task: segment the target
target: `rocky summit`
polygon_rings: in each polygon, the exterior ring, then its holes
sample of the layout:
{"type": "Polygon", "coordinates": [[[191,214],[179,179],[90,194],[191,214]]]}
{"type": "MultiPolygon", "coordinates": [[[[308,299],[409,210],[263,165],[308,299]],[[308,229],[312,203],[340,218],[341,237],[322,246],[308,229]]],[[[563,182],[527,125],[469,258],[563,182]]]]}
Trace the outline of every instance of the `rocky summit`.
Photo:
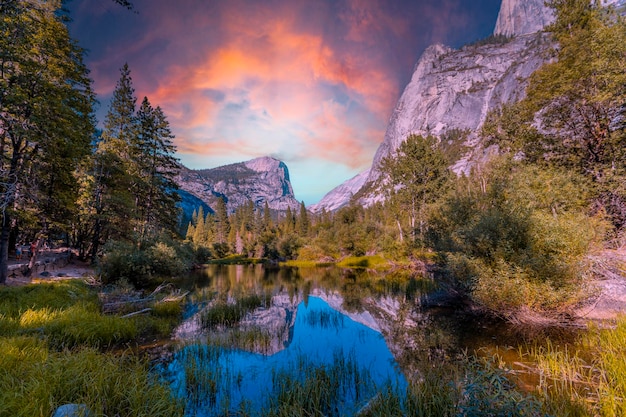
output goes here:
{"type": "Polygon", "coordinates": [[[268,157],[262,157],[245,162],[237,163],[210,169],[198,170],[182,169],[176,180],[183,194],[189,201],[197,199],[208,205],[214,211],[219,197],[225,200],[228,213],[232,213],[239,207],[251,201],[258,207],[264,207],[265,203],[273,210],[283,211],[289,208],[293,210],[298,208],[299,204],[294,195],[287,166],[282,162],[274,158],[268,157]]]}

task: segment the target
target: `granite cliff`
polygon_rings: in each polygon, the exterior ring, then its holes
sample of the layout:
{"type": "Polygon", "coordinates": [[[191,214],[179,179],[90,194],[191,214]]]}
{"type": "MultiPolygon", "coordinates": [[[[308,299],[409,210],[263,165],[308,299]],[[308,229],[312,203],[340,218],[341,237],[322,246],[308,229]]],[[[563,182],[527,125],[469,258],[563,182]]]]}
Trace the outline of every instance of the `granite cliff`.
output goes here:
{"type": "MultiPolygon", "coordinates": [[[[439,44],[432,45],[424,51],[416,66],[411,80],[403,92],[390,119],[384,138],[374,157],[372,165],[360,190],[351,189],[362,204],[368,205],[383,198],[374,185],[380,176],[379,166],[382,159],[393,154],[409,134],[434,135],[442,139],[445,147],[456,152],[452,169],[458,173],[469,171],[473,165],[487,156],[490,150],[483,148],[478,135],[488,113],[506,103],[514,102],[523,98],[529,76],[545,62],[552,45],[548,37],[540,30],[553,19],[551,10],[544,5],[544,0],[503,0],[492,38],[456,49],[439,44]]],[[[350,202],[343,184],[330,192],[315,206],[315,210],[334,210],[350,202]]]]}

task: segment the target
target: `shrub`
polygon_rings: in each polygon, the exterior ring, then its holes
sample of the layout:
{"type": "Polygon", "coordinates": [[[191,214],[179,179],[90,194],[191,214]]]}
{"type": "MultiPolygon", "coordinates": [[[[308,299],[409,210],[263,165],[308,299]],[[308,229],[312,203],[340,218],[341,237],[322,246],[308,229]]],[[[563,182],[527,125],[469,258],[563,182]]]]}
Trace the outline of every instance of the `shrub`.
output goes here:
{"type": "Polygon", "coordinates": [[[111,283],[126,280],[136,286],[143,286],[148,284],[151,279],[159,277],[172,277],[185,272],[192,268],[194,252],[189,245],[169,240],[161,240],[153,242],[147,242],[141,247],[125,242],[110,242],[105,245],[105,254],[100,260],[98,267],[105,283],[111,283]]]}
{"type": "Polygon", "coordinates": [[[604,238],[605,225],[602,219],[590,217],[584,212],[584,200],[580,198],[587,193],[581,187],[585,184],[569,173],[545,169],[505,160],[494,163],[480,175],[460,179],[457,191],[451,196],[433,221],[437,229],[431,236],[431,241],[437,249],[447,252],[445,264],[448,277],[452,277],[456,287],[480,304],[496,312],[508,316],[525,307],[535,310],[551,310],[560,309],[577,300],[584,274],[583,259],[590,250],[604,238]]]}

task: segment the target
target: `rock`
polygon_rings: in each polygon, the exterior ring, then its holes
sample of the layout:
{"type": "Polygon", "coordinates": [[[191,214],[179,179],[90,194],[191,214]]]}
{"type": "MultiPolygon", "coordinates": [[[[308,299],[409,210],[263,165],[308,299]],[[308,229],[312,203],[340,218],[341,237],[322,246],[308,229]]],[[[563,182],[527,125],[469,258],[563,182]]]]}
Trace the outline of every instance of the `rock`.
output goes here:
{"type": "Polygon", "coordinates": [[[181,189],[215,209],[218,198],[225,198],[227,209],[231,214],[239,207],[252,201],[256,207],[263,207],[266,201],[270,209],[283,211],[289,208],[293,210],[298,209],[300,204],[295,198],[289,176],[288,167],[282,162],[272,157],[263,157],[248,161],[219,167],[211,169],[197,170],[182,169],[176,180],[181,189]]]}
{"type": "Polygon", "coordinates": [[[540,31],[547,25],[553,22],[554,16],[552,9],[546,6],[544,0],[503,0],[494,31],[494,34],[499,34],[509,36],[523,35],[540,31]]]}
{"type": "Polygon", "coordinates": [[[320,212],[324,209],[328,211],[334,211],[348,204],[352,198],[362,187],[369,176],[369,170],[366,171],[361,173],[330,191],[316,204],[309,207],[309,210],[314,213],[320,212]]]}
{"type": "Polygon", "coordinates": [[[57,408],[52,417],[93,417],[93,413],[88,409],[87,405],[83,404],[66,404],[57,408]]]}
{"type": "MultiPolygon", "coordinates": [[[[350,188],[350,195],[340,191],[349,184],[343,184],[316,205],[316,210],[333,210],[348,203],[353,194],[360,194],[360,203],[367,206],[383,199],[382,193],[372,186],[379,178],[381,174],[379,167],[383,158],[393,155],[409,134],[432,135],[448,140],[446,135],[455,133],[468,151],[455,156],[456,161],[451,168],[457,173],[467,173],[477,163],[487,158],[492,151],[483,147],[478,134],[486,118],[488,112],[504,104],[517,101],[524,97],[526,84],[531,74],[546,62],[546,51],[553,47],[548,37],[539,31],[552,19],[541,0],[503,0],[495,32],[515,36],[503,43],[497,39],[484,45],[469,45],[457,50],[440,44],[431,45],[423,53],[416,66],[411,80],[403,92],[392,115],[383,140],[375,155],[368,177],[359,191],[350,188]]],[[[450,149],[463,148],[458,144],[449,144],[450,149]]]]}

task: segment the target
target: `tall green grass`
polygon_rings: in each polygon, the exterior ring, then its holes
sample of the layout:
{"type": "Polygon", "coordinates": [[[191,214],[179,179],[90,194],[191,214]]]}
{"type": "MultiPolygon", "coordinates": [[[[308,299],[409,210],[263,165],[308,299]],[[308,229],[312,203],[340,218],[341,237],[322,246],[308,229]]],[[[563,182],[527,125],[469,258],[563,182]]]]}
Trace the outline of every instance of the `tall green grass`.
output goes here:
{"type": "Polygon", "coordinates": [[[218,327],[230,327],[238,324],[244,318],[246,314],[260,307],[269,305],[270,300],[270,296],[261,296],[254,294],[238,298],[234,303],[229,303],[225,301],[218,301],[201,313],[200,318],[200,324],[205,329],[214,329],[218,327]]]}
{"type": "Polygon", "coordinates": [[[97,292],[82,281],[73,280],[49,284],[38,284],[21,287],[0,287],[0,382],[0,416],[40,416],[49,417],[58,406],[68,403],[84,403],[95,416],[172,416],[183,415],[184,408],[181,402],[173,398],[169,388],[159,381],[146,362],[136,357],[103,352],[108,348],[117,348],[126,344],[137,343],[138,339],[150,335],[168,335],[181,313],[180,306],[154,304],[152,314],[127,318],[102,314],[97,292]]]}
{"type": "Polygon", "coordinates": [[[549,343],[543,347],[529,346],[520,349],[530,371],[540,376],[536,394],[544,401],[546,411],[554,415],[575,416],[604,416],[609,417],[626,415],[626,318],[621,318],[614,329],[604,329],[592,328],[584,334],[576,344],[570,347],[558,347],[549,343]]]}
{"type": "Polygon", "coordinates": [[[183,416],[184,407],[181,402],[172,397],[168,387],[161,383],[149,370],[147,363],[132,356],[117,356],[110,354],[103,354],[92,349],[81,349],[77,351],[66,350],[59,352],[49,350],[45,342],[33,337],[17,337],[13,338],[0,338],[0,370],[0,417],[31,417],[36,416],[49,417],[58,406],[69,403],[85,403],[95,416],[183,416]]]}

